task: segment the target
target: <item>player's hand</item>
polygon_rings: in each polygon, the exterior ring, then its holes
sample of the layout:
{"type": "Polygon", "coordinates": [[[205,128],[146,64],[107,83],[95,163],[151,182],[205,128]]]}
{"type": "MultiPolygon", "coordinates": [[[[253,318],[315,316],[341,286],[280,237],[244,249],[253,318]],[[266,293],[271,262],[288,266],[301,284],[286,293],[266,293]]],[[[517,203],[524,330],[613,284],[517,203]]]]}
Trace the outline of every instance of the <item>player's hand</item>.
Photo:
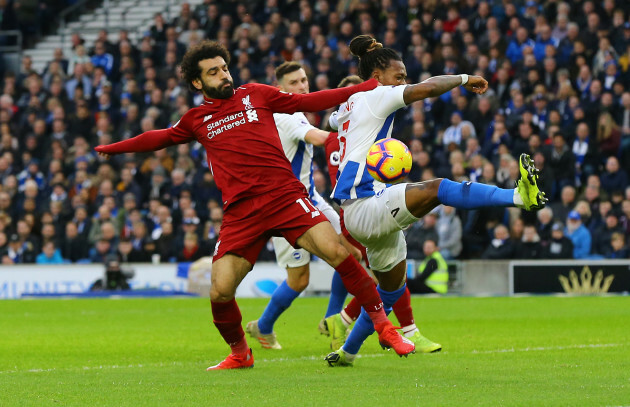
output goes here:
{"type": "Polygon", "coordinates": [[[95,147],[95,151],[97,151],[98,155],[102,157],[107,160],[111,159],[111,155],[106,153],[102,151],[104,146],[98,145],[100,146],[95,147]]]}
{"type": "Polygon", "coordinates": [[[479,76],[473,75],[469,75],[467,83],[463,87],[467,90],[477,94],[483,94],[487,91],[488,87],[488,82],[483,78],[479,76]]]}

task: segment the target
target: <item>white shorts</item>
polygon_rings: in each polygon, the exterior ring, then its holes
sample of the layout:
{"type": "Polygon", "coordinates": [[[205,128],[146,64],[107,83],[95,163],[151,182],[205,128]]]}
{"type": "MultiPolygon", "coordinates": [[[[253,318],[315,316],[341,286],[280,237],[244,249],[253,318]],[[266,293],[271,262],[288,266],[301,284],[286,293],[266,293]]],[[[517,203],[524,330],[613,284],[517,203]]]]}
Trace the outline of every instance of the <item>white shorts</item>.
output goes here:
{"type": "Polygon", "coordinates": [[[373,270],[386,272],[402,261],[406,259],[407,253],[405,238],[402,231],[420,219],[412,215],[406,207],[405,196],[406,184],[398,184],[380,191],[375,195],[371,197],[345,201],[342,205],[344,212],[344,220],[346,228],[354,238],[366,247],[370,266],[373,270]]]}
{"type": "MultiPolygon", "coordinates": [[[[309,252],[301,248],[297,249],[290,245],[287,240],[281,237],[272,237],[278,265],[283,268],[291,268],[303,266],[309,263],[311,258],[309,252]]],[[[316,208],[326,216],[332,225],[337,234],[341,234],[340,219],[338,213],[315,191],[311,200],[316,208]]]]}

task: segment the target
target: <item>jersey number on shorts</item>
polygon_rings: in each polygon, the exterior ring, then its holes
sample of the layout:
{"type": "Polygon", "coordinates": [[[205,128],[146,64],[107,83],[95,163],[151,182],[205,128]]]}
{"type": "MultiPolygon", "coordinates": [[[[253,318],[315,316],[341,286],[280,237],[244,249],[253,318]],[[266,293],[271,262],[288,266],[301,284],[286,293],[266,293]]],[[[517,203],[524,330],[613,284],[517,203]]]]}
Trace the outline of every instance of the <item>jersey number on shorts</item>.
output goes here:
{"type": "Polygon", "coordinates": [[[401,208],[396,208],[392,210],[391,209],[391,213],[394,218],[398,213],[400,209],[401,208]]]}
{"type": "Polygon", "coordinates": [[[311,213],[312,217],[313,218],[320,215],[320,213],[318,209],[313,206],[310,200],[306,200],[306,204],[302,198],[296,200],[296,203],[299,203],[306,213],[311,213]],[[312,212],[310,208],[308,207],[311,206],[313,210],[312,212]],[[309,206],[306,205],[308,204],[309,206]]]}

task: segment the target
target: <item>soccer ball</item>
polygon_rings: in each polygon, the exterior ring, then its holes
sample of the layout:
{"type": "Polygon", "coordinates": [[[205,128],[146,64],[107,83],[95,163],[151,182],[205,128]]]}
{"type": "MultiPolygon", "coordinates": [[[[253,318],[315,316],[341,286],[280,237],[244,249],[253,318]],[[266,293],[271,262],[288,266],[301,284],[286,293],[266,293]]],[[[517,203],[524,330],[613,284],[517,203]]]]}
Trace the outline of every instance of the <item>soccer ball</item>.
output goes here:
{"type": "Polygon", "coordinates": [[[366,159],[366,167],[370,175],[377,180],[386,183],[392,183],[400,180],[408,174],[412,165],[412,156],[406,145],[402,142],[396,139],[390,138],[385,138],[374,143],[368,152],[366,159]]]}

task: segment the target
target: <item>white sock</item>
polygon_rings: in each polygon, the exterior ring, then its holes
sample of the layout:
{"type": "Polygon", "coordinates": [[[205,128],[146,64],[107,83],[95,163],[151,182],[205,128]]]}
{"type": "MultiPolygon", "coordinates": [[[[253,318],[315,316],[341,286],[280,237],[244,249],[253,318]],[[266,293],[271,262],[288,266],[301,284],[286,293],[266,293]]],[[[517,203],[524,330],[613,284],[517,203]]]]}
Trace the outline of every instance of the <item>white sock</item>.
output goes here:
{"type": "Polygon", "coordinates": [[[352,324],[353,320],[348,315],[345,311],[346,310],[342,310],[340,313],[342,322],[347,327],[348,327],[352,324]]]}
{"type": "Polygon", "coordinates": [[[341,350],[344,352],[344,353],[346,357],[346,360],[351,363],[355,360],[357,355],[355,354],[351,354],[345,351],[342,346],[341,350]]]}
{"type": "Polygon", "coordinates": [[[522,198],[518,192],[518,191],[515,187],[514,192],[513,199],[515,206],[520,206],[524,205],[524,203],[522,198]]]}
{"type": "Polygon", "coordinates": [[[410,338],[411,337],[417,332],[420,332],[415,324],[411,324],[402,328],[403,334],[406,338],[410,338]]]}

